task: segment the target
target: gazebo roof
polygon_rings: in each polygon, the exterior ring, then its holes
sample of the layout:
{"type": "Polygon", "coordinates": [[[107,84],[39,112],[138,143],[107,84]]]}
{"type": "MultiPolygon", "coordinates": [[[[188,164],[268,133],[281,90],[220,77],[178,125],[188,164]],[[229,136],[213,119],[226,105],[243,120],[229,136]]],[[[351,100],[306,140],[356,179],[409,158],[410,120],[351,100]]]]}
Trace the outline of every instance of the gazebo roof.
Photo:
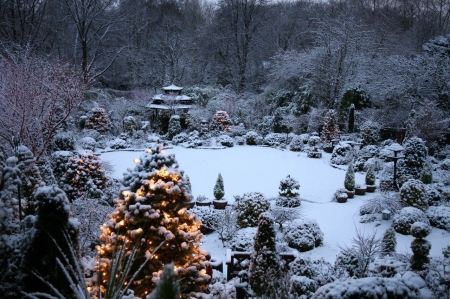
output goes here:
{"type": "Polygon", "coordinates": [[[183,90],[183,87],[180,87],[173,84],[172,84],[169,86],[168,86],[161,88],[165,91],[179,91],[183,90]]]}

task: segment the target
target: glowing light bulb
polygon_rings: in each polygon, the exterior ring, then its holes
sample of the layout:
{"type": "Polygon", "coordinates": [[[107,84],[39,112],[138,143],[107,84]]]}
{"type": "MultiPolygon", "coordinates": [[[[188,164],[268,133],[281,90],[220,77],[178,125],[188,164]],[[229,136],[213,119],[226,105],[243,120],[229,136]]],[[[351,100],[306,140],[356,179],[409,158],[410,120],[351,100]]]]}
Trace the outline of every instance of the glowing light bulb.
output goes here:
{"type": "Polygon", "coordinates": [[[134,158],[134,160],[133,160],[135,164],[140,164],[141,160],[138,158],[134,158]]]}

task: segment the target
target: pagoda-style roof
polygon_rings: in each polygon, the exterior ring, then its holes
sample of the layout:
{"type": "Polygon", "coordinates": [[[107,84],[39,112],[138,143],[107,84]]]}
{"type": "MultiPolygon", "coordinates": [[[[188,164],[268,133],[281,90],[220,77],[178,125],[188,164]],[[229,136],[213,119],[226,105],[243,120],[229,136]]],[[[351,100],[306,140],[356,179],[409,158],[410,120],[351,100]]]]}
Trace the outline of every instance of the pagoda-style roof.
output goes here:
{"type": "Polygon", "coordinates": [[[192,98],[186,95],[180,94],[184,87],[180,87],[173,85],[167,86],[162,88],[163,92],[162,94],[157,94],[153,96],[151,102],[147,106],[148,108],[165,110],[172,109],[186,109],[190,108],[193,103],[192,98]]]}
{"type": "Polygon", "coordinates": [[[180,87],[173,84],[172,84],[169,86],[163,87],[162,90],[167,91],[179,91],[183,90],[183,87],[180,87]]]}

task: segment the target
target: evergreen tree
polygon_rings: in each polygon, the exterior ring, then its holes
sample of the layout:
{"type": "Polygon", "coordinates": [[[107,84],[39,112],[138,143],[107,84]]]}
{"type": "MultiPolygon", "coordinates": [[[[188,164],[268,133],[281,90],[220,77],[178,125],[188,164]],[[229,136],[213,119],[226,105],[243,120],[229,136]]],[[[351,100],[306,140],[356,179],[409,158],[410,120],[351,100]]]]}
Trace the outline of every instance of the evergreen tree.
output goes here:
{"type": "Polygon", "coordinates": [[[375,181],[376,179],[373,165],[369,165],[365,178],[365,182],[367,186],[375,185],[375,181]]]}
{"type": "Polygon", "coordinates": [[[220,173],[219,174],[216,183],[214,187],[213,193],[215,198],[218,200],[222,199],[225,194],[224,189],[224,184],[223,179],[220,173]]]}
{"type": "Polygon", "coordinates": [[[172,140],[174,136],[182,132],[181,131],[180,116],[178,115],[172,115],[169,120],[168,129],[168,139],[171,140],[172,140]]]}
{"type": "Polygon", "coordinates": [[[355,131],[354,127],[355,123],[355,107],[352,103],[349,109],[348,122],[348,131],[349,133],[353,133],[355,131]]]}
{"type": "Polygon", "coordinates": [[[280,268],[280,259],[276,249],[276,235],[274,227],[274,222],[269,213],[263,213],[259,216],[258,223],[258,228],[254,238],[254,247],[251,256],[249,269],[250,279],[249,281],[252,289],[257,296],[268,296],[273,295],[274,291],[269,280],[279,276],[280,268]]]}
{"type": "Polygon", "coordinates": [[[355,175],[353,167],[353,162],[349,162],[345,177],[344,186],[348,191],[354,191],[355,187],[355,175]]]}
{"type": "Polygon", "coordinates": [[[381,251],[383,255],[387,255],[395,252],[397,243],[396,238],[395,232],[394,228],[390,227],[385,231],[385,232],[382,239],[381,247],[381,251]]]}
{"type": "Polygon", "coordinates": [[[425,184],[431,184],[433,180],[432,168],[430,164],[431,163],[426,162],[424,165],[421,176],[421,181],[425,184]]]}
{"type": "Polygon", "coordinates": [[[37,215],[35,218],[28,217],[27,219],[31,226],[22,240],[23,258],[20,267],[23,275],[20,274],[22,290],[27,293],[43,292],[55,295],[55,289],[65,298],[75,298],[74,293],[73,285],[70,280],[76,281],[77,277],[68,275],[70,266],[73,270],[78,267],[78,222],[70,218],[70,204],[64,192],[55,186],[50,187],[41,187],[36,191],[37,215]],[[42,282],[44,281],[53,286],[53,288],[42,282]],[[57,262],[62,262],[65,266],[63,267],[57,262]]]}
{"type": "Polygon", "coordinates": [[[109,128],[109,120],[107,115],[105,109],[98,107],[93,107],[95,108],[91,109],[90,114],[87,118],[85,124],[85,128],[87,129],[91,129],[103,134],[107,132],[109,128]]]}
{"type": "Polygon", "coordinates": [[[300,185],[298,181],[288,175],[286,178],[281,180],[280,182],[279,191],[279,195],[285,197],[297,197],[301,194],[299,194],[300,185]]]}
{"type": "Polygon", "coordinates": [[[146,297],[146,299],[180,299],[180,290],[179,285],[177,281],[177,275],[174,270],[174,265],[175,264],[171,263],[165,266],[160,278],[156,284],[156,287],[149,296],[146,297]]]}
{"type": "Polygon", "coordinates": [[[192,189],[190,179],[188,175],[185,175],[186,182],[187,186],[189,189],[189,193],[193,194],[192,193],[192,189]]]}
{"type": "Polygon", "coordinates": [[[221,111],[217,111],[213,117],[213,125],[212,123],[213,130],[228,132],[230,131],[230,127],[232,123],[231,119],[226,111],[219,110],[221,111]]]}
{"type": "Polygon", "coordinates": [[[413,109],[412,109],[409,114],[408,118],[405,123],[405,135],[403,140],[403,144],[404,143],[409,139],[416,135],[415,132],[415,123],[416,111],[413,109]]]}
{"type": "Polygon", "coordinates": [[[321,138],[322,142],[331,142],[331,141],[339,136],[339,128],[337,120],[337,118],[335,110],[331,109],[326,113],[325,117],[321,134],[321,138]]]}
{"type": "Polygon", "coordinates": [[[97,248],[101,262],[99,266],[100,280],[103,286],[108,280],[109,266],[113,256],[114,248],[124,246],[126,256],[136,250],[130,269],[125,280],[137,296],[141,297],[150,292],[156,287],[154,281],[165,264],[174,263],[182,294],[186,295],[192,291],[199,291],[207,282],[209,276],[201,274],[201,270],[206,268],[207,264],[206,258],[199,248],[202,235],[200,231],[201,223],[195,215],[191,214],[185,209],[185,205],[192,199],[185,177],[178,169],[178,165],[173,154],[165,154],[161,147],[156,147],[142,155],[134,170],[125,174],[122,183],[126,187],[119,192],[119,197],[116,201],[116,209],[109,219],[101,228],[102,234],[100,238],[102,245],[97,248]],[[137,249],[133,249],[136,242],[140,244],[137,249]],[[159,248],[153,256],[148,254],[153,252],[159,248]],[[134,274],[135,281],[129,282],[134,274]]]}
{"type": "Polygon", "coordinates": [[[412,236],[416,238],[412,241],[411,245],[411,249],[413,253],[410,261],[412,269],[418,271],[425,269],[430,260],[428,256],[431,248],[431,243],[427,240],[423,239],[432,231],[429,225],[425,223],[421,222],[416,222],[411,226],[411,230],[410,232],[412,236]]]}
{"type": "Polygon", "coordinates": [[[404,158],[398,161],[398,175],[400,179],[406,180],[410,178],[420,179],[422,174],[424,165],[425,165],[428,153],[428,149],[424,141],[420,138],[414,136],[405,141],[403,145],[405,150],[403,152],[404,158]]]}

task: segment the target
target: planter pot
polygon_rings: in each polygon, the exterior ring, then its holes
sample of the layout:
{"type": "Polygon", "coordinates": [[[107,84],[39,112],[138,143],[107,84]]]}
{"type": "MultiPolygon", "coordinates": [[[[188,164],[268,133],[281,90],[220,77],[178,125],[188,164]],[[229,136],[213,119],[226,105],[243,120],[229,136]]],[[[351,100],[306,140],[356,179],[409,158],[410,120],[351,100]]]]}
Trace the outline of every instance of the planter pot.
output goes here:
{"type": "Polygon", "coordinates": [[[334,148],[335,147],[330,146],[329,147],[325,147],[323,148],[324,152],[328,153],[332,153],[334,148]]]}
{"type": "Polygon", "coordinates": [[[226,207],[228,203],[227,200],[213,200],[213,204],[215,209],[225,209],[225,207],[226,207]]]}
{"type": "Polygon", "coordinates": [[[198,202],[197,200],[196,205],[199,206],[209,206],[211,205],[211,201],[198,202]]]}
{"type": "Polygon", "coordinates": [[[346,191],[346,193],[348,197],[349,198],[353,198],[355,194],[355,191],[346,191]]]}
{"type": "Polygon", "coordinates": [[[195,204],[195,201],[192,201],[187,203],[186,202],[185,207],[188,209],[193,208],[195,204]]]}
{"type": "Polygon", "coordinates": [[[337,202],[339,203],[343,203],[347,202],[347,197],[336,197],[337,202]]]}
{"type": "Polygon", "coordinates": [[[376,186],[374,185],[367,185],[367,192],[375,192],[376,188],[376,186]]]}
{"type": "Polygon", "coordinates": [[[355,194],[358,195],[364,195],[366,191],[366,188],[355,188],[355,194]]]}

